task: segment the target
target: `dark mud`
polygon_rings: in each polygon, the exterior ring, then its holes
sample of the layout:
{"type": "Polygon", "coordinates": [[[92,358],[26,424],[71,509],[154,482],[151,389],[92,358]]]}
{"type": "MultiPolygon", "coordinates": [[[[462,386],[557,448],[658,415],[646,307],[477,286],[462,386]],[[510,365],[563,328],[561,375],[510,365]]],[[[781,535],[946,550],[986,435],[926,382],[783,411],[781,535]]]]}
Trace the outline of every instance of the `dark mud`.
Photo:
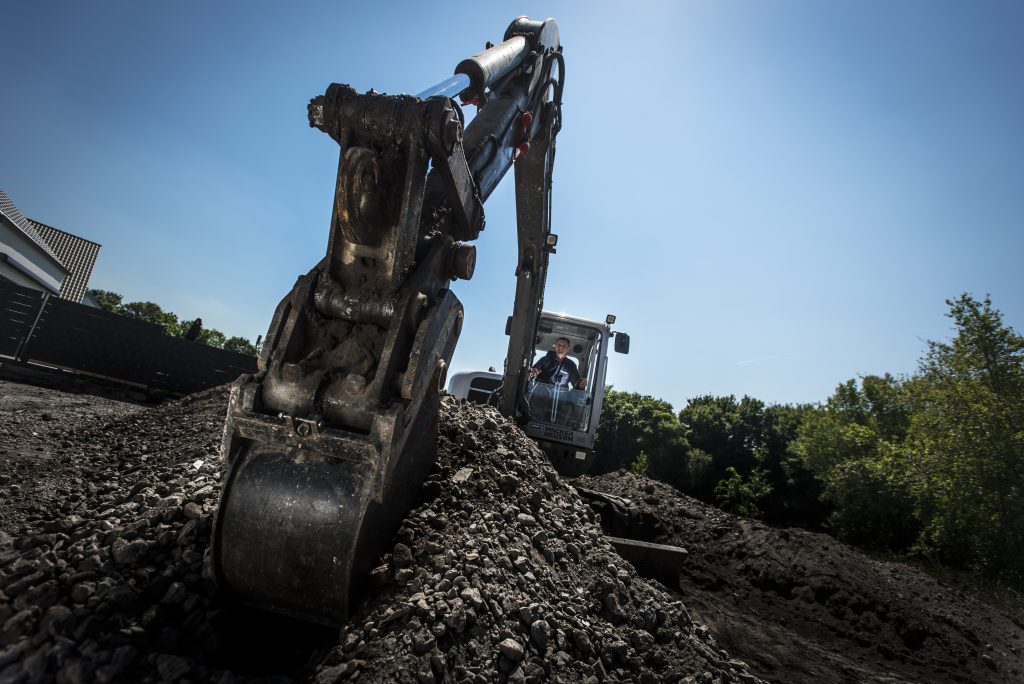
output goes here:
{"type": "Polygon", "coordinates": [[[682,494],[668,486],[627,472],[582,479],[588,487],[629,498],[659,524],[652,541],[681,546],[689,552],[677,589],[695,619],[709,625],[721,645],[749,664],[756,675],[779,682],[812,682],[910,681],[919,682],[1021,682],[1024,671],[1024,628],[1009,614],[974,600],[907,565],[875,561],[827,536],[796,529],[775,529],[751,520],[731,515],[682,494]]]}

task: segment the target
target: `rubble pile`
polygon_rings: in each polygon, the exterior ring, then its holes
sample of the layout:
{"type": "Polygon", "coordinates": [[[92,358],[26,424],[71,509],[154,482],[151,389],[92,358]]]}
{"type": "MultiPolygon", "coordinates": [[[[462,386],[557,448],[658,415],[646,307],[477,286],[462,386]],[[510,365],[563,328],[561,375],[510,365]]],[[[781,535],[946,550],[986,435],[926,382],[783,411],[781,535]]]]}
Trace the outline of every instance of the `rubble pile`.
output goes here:
{"type": "Polygon", "coordinates": [[[512,424],[491,411],[447,399],[442,410],[438,466],[423,487],[423,500],[405,521],[390,552],[374,572],[365,603],[342,632],[307,631],[280,618],[259,617],[227,603],[212,581],[206,549],[219,495],[219,446],[228,394],[221,388],[153,408],[98,409],[93,420],[61,420],[77,411],[58,391],[35,389],[48,403],[0,404],[0,425],[18,412],[18,431],[7,430],[0,442],[0,471],[18,473],[0,484],[0,682],[109,682],[374,681],[660,681],[719,682],[759,681],[717,646],[708,629],[693,622],[681,602],[640,578],[605,542],[591,512],[553,471],[533,444],[512,424]]]}
{"type": "Polygon", "coordinates": [[[707,628],[693,622],[682,603],[645,581],[607,544],[594,515],[571,487],[562,482],[532,441],[494,410],[446,398],[440,428],[438,465],[424,486],[423,502],[409,514],[398,532],[394,549],[370,576],[377,590],[342,635],[342,644],[330,652],[316,676],[317,682],[343,681],[357,672],[369,681],[395,681],[401,679],[475,681],[626,681],[755,682],[745,665],[717,647],[707,628]]]}

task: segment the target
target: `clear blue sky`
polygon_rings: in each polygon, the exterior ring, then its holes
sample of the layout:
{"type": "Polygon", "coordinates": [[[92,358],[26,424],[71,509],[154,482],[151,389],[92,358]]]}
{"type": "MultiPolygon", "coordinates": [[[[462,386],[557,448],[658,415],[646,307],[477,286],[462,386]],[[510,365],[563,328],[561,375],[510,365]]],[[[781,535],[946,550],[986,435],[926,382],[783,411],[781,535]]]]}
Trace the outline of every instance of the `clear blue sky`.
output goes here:
{"type": "MultiPolygon", "coordinates": [[[[350,3],[64,2],[5,2],[0,53],[0,183],[27,216],[103,243],[91,286],[121,292],[250,340],[265,332],[275,305],[326,249],[338,146],[306,123],[306,103],[334,81],[391,93],[418,91],[451,73],[457,61],[499,38],[517,14],[558,19],[566,57],[564,128],[558,140],[553,225],[560,238],[548,285],[547,308],[599,319],[612,312],[632,338],[632,354],[613,357],[609,378],[617,388],[659,396],[680,408],[694,395],[748,394],[770,402],[822,401],[838,383],[862,373],[911,373],[929,340],[950,335],[944,300],[965,291],[992,298],[1018,332],[1024,330],[1024,8],[1021,2],[857,1],[534,2],[350,3]]],[[[456,285],[468,315],[453,369],[499,367],[505,351],[504,319],[511,310],[515,260],[513,188],[509,177],[489,201],[475,279],[456,285]]]]}

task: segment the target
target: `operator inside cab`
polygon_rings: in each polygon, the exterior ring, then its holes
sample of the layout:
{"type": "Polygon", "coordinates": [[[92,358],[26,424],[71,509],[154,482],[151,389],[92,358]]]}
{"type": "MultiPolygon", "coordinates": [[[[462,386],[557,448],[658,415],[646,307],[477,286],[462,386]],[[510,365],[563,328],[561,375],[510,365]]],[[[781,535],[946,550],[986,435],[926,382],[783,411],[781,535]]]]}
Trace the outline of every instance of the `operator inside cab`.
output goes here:
{"type": "Polygon", "coordinates": [[[570,346],[570,340],[565,337],[557,337],[554,348],[532,366],[530,372],[530,377],[541,383],[581,390],[585,389],[588,380],[581,377],[575,362],[567,356],[570,346]]]}

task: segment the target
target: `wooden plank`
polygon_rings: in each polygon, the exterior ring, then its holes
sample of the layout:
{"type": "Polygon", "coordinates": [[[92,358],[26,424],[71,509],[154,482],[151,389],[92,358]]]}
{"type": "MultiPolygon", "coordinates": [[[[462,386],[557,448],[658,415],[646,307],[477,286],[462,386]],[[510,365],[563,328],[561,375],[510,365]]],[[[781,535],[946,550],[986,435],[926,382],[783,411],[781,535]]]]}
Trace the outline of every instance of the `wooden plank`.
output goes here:
{"type": "Polygon", "coordinates": [[[623,558],[631,563],[641,575],[655,579],[674,589],[678,587],[678,579],[688,554],[685,548],[618,537],[606,536],[606,538],[623,558]]]}

